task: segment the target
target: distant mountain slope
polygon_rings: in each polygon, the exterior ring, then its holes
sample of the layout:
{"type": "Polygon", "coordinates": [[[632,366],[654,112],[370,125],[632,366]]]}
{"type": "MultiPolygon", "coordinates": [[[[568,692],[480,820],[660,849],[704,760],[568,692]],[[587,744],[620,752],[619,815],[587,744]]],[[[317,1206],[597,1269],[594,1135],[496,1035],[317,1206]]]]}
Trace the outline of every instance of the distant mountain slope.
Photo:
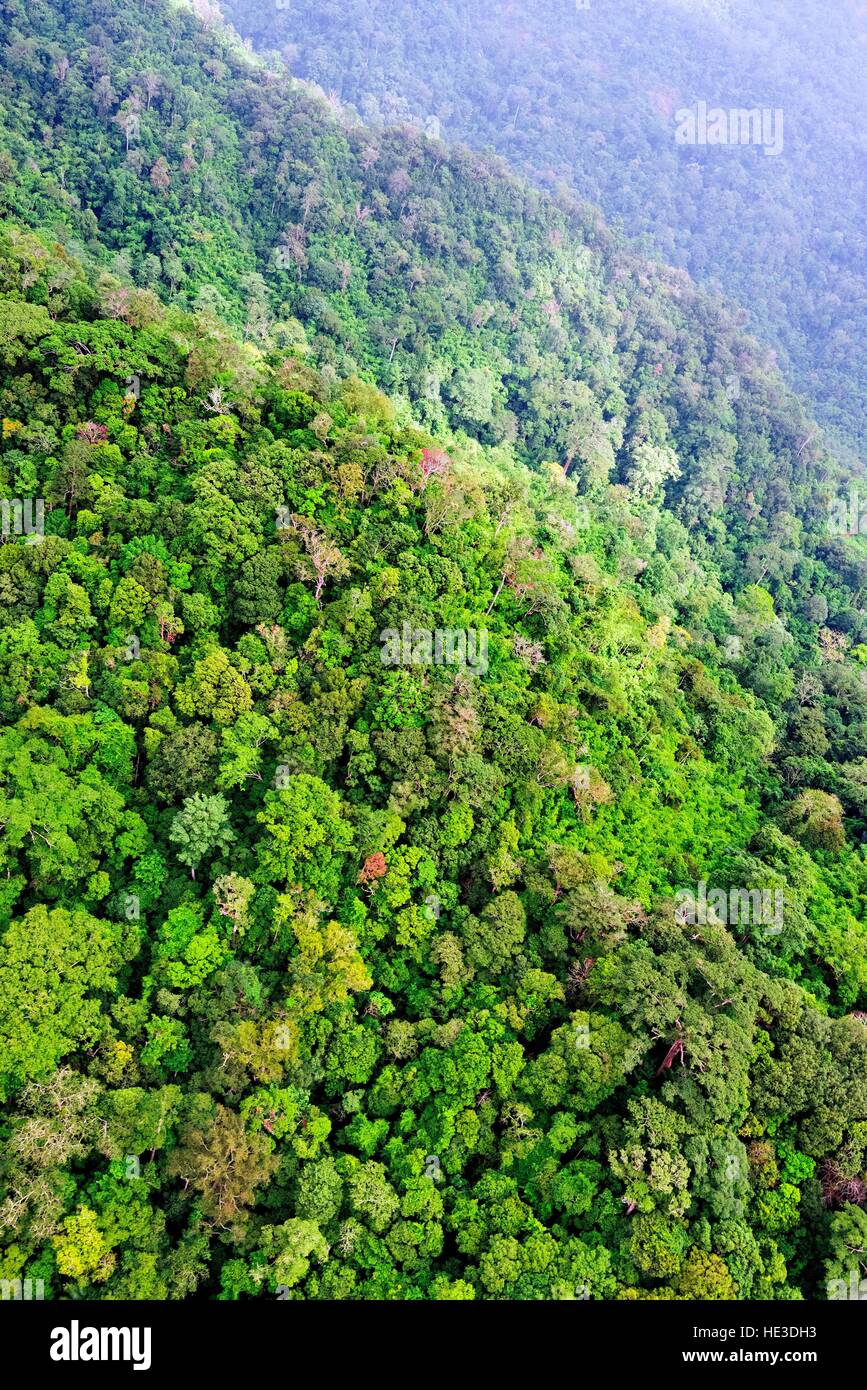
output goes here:
{"type": "Polygon", "coordinates": [[[267,0],[224,0],[223,12],[259,46],[284,50],[294,71],[351,102],[372,125],[433,117],[445,137],[496,150],[545,187],[564,183],[653,246],[669,262],[686,266],[701,283],[720,288],[747,308],[752,326],[777,347],[792,381],[810,397],[821,418],[863,448],[867,441],[867,235],[863,219],[867,202],[867,9],[861,0],[775,0],[758,6],[745,0],[560,0],[528,5],[504,0],[267,0]],[[701,101],[712,107],[782,109],[783,150],[777,158],[758,150],[677,145],[675,112],[701,101]]]}
{"type": "Polygon", "coordinates": [[[184,302],[213,306],[259,341],[270,334],[290,343],[301,319],[321,359],[341,371],[362,369],[393,393],[406,396],[424,422],[462,428],[487,443],[514,438],[530,462],[554,457],[588,485],[611,476],[644,490],[662,486],[685,520],[706,533],[723,511],[741,552],[786,530],[788,512],[819,526],[825,517],[827,458],[817,431],[768,363],[722,306],[697,291],[683,274],[645,261],[620,246],[594,213],[566,200],[557,205],[513,179],[499,162],[455,151],[410,131],[347,130],[309,93],[251,62],[223,32],[204,30],[189,10],[133,2],[122,10],[71,0],[56,8],[3,0],[8,39],[0,54],[5,131],[5,208],[30,224],[61,228],[74,246],[115,253],[115,268],[184,302]]]}

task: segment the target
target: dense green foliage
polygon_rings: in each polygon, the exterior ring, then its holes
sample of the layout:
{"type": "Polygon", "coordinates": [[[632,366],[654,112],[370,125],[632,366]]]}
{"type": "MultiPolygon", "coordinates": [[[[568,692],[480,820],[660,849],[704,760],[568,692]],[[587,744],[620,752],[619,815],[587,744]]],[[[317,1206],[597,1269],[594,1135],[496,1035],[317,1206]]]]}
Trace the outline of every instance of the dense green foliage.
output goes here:
{"type": "Polygon", "coordinates": [[[3,61],[8,221],[0,234],[0,495],[45,500],[45,534],[6,535],[0,549],[0,1096],[3,1102],[0,1279],[42,1278],[53,1297],[357,1299],[817,1298],[864,1263],[867,1127],[866,616],[861,541],[828,537],[826,510],[839,482],[821,437],[755,346],[680,273],[653,268],[618,245],[595,215],[545,198],[475,158],[410,134],[345,130],[305,89],[259,70],[230,37],[162,4],[0,5],[12,28],[3,61]],[[781,895],[780,924],[685,920],[676,895],[701,883],[781,895]],[[429,640],[441,632],[472,636],[462,662],[429,640]],[[128,141],[116,118],[140,91],[137,134],[128,141]]]}
{"type": "MultiPolygon", "coordinates": [[[[319,363],[338,376],[371,375],[426,427],[461,431],[483,443],[515,443],[522,462],[558,461],[587,488],[610,478],[651,499],[659,493],[693,531],[700,562],[711,543],[731,582],[790,582],[803,527],[827,540],[828,502],[838,485],[821,436],[758,348],[721,304],[700,294],[683,273],[655,265],[619,245],[596,213],[565,198],[552,203],[508,176],[499,160],[479,160],[407,129],[381,134],[349,128],[310,92],[257,65],[223,29],[200,26],[189,11],[135,0],[121,9],[70,0],[53,7],[5,1],[11,40],[0,53],[5,75],[7,212],[32,226],[45,226],[69,248],[112,264],[122,281],[145,286],[233,322],[253,342],[290,348],[309,341],[319,363]]],[[[841,593],[831,603],[857,643],[860,620],[841,593]]],[[[104,307],[110,316],[122,308],[123,291],[104,307]]]]}
{"type": "Polygon", "coordinates": [[[294,71],[351,104],[372,127],[412,121],[479,148],[494,149],[545,188],[570,187],[668,260],[739,301],[753,326],[776,346],[799,389],[808,394],[823,421],[860,446],[867,442],[867,392],[862,347],[867,329],[862,141],[865,119],[863,6],[856,0],[772,0],[759,6],[744,0],[547,0],[544,5],[501,0],[222,0],[221,9],[243,34],[281,53],[294,71]],[[675,113],[700,101],[712,107],[782,111],[782,152],[770,159],[759,149],[678,146],[675,113]]]}

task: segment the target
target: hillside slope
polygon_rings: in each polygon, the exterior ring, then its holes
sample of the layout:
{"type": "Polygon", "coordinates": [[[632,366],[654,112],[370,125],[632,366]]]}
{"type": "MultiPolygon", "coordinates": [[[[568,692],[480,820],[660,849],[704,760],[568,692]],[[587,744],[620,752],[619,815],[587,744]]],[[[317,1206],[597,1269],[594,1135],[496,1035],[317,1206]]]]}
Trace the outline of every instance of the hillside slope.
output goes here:
{"type": "MultiPolygon", "coordinates": [[[[801,404],[723,306],[701,294],[683,273],[649,263],[617,243],[593,211],[544,199],[501,167],[408,131],[347,130],[327,104],[249,56],[208,10],[141,4],[92,6],[80,0],[29,6],[4,0],[9,39],[2,52],[8,212],[32,226],[43,226],[133,283],[228,317],[252,343],[288,348],[307,342],[326,373],[372,377],[425,427],[507,447],[536,470],[553,461],[589,496],[612,480],[627,488],[633,507],[660,500],[690,532],[693,562],[718,571],[731,598],[750,606],[752,585],[766,591],[767,630],[745,650],[728,648],[738,675],[761,697],[783,740],[787,782],[841,796],[860,821],[863,697],[860,667],[867,639],[863,594],[867,573],[862,540],[843,537],[835,509],[852,485],[801,404]]],[[[673,591],[665,552],[656,555],[644,581],[658,594],[673,591]]],[[[116,318],[124,301],[115,294],[104,310],[116,318]]],[[[671,618],[690,619],[673,604],[671,618]]]]}
{"type": "Polygon", "coordinates": [[[867,250],[861,214],[865,192],[865,64],[867,25],[863,0],[844,0],[830,9],[818,0],[775,0],[758,7],[741,0],[633,0],[628,4],[555,0],[543,6],[516,5],[513,0],[329,0],[313,5],[304,0],[225,0],[224,14],[258,46],[283,52],[292,69],[353,105],[373,127],[415,121],[477,148],[495,150],[544,188],[569,187],[664,257],[745,306],[751,327],[778,350],[790,379],[811,401],[819,416],[862,450],[867,438],[867,390],[861,348],[867,326],[867,250]],[[771,158],[761,149],[677,144],[677,111],[707,108],[767,110],[771,158]]]}
{"type": "Polygon", "coordinates": [[[862,1261],[867,1187],[867,861],[867,628],[864,541],[832,520],[844,479],[807,412],[723,306],[621,245],[591,210],[545,199],[499,166],[410,132],[351,129],[313,93],[264,68],[208,15],[159,4],[1,4],[4,222],[0,236],[0,717],[0,1088],[3,1131],[0,1278],[41,1278],[54,1298],[823,1298],[862,1261]]]}
{"type": "Polygon", "coordinates": [[[789,794],[774,816],[773,724],[720,660],[711,631],[726,615],[747,643],[766,642],[772,618],[758,589],[734,614],[718,583],[692,566],[686,533],[657,507],[633,513],[622,488],[605,489],[589,510],[559,468],[531,476],[501,449],[432,441],[371,387],[235,341],[216,320],[163,311],[151,293],[88,279],[66,253],[13,230],[0,241],[4,370],[0,379],[3,484],[45,496],[45,530],[0,546],[3,935],[0,944],[0,1076],[4,1105],[2,1277],[42,1278],[51,1297],[568,1298],[824,1297],[831,1279],[847,1279],[863,1210],[867,1046],[863,911],[867,872],[832,796],[789,794]],[[664,596],[642,581],[663,553],[669,561],[664,596]],[[693,610],[693,633],[670,622],[672,603],[693,610]],[[760,910],[740,916],[740,891],[756,892],[760,910]]]}

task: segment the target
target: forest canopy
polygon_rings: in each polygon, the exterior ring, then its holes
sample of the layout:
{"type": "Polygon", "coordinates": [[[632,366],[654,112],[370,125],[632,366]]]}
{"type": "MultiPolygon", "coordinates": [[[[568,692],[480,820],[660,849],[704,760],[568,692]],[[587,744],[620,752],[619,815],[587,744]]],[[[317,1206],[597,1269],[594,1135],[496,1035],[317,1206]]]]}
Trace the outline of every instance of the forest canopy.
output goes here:
{"type": "Polygon", "coordinates": [[[828,525],[848,481],[824,435],[732,310],[620,241],[592,208],[533,189],[500,165],[414,130],[372,130],[246,51],[208,5],[1,2],[0,491],[6,500],[0,559],[0,1168],[0,1278],[40,1280],[52,1299],[818,1300],[867,1271],[867,953],[864,789],[867,764],[867,560],[861,539],[828,525]]]}

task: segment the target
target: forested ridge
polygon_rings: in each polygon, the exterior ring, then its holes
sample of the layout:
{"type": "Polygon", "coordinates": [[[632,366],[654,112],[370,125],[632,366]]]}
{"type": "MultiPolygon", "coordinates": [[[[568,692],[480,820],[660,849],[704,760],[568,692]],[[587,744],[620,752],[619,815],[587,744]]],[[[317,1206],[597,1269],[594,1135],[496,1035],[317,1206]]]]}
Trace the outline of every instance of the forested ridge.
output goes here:
{"type": "Polygon", "coordinates": [[[867,776],[867,564],[861,540],[828,524],[849,482],[807,412],[730,310],[619,241],[592,209],[535,192],[499,165],[409,130],[372,132],[244,51],[206,6],[1,4],[0,489],[7,501],[0,557],[0,1094],[3,1100],[0,1279],[42,1279],[49,1297],[371,1299],[819,1299],[864,1270],[867,1126],[864,793],[867,776]],[[769,896],[773,921],[682,910],[702,891],[769,896]]]}
{"type": "Polygon", "coordinates": [[[747,309],[752,326],[775,346],[790,378],[829,424],[861,451],[867,437],[867,390],[861,353],[867,307],[864,231],[860,211],[864,190],[865,48],[862,0],[772,0],[759,6],[740,0],[551,0],[543,5],[520,5],[511,0],[348,0],[226,0],[221,9],[243,34],[281,55],[292,71],[343,99],[373,127],[413,122],[478,148],[496,150],[545,189],[572,188],[668,261],[686,267],[702,284],[722,290],[747,309]],[[684,145],[676,140],[677,112],[701,101],[711,108],[756,110],[774,115],[774,151],[684,145]]]}

